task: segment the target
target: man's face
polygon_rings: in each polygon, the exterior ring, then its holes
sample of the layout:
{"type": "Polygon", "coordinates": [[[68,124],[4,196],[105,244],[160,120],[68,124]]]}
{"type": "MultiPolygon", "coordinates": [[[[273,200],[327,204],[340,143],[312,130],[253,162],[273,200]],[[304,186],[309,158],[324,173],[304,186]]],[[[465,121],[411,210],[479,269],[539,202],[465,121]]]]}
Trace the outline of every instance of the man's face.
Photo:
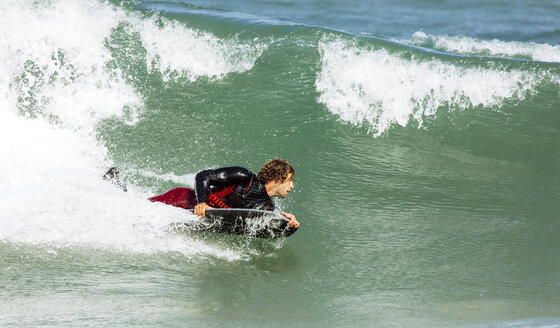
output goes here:
{"type": "Polygon", "coordinates": [[[284,198],[287,196],[294,187],[293,176],[292,174],[289,174],[287,178],[284,182],[280,182],[277,187],[279,197],[284,198]]]}

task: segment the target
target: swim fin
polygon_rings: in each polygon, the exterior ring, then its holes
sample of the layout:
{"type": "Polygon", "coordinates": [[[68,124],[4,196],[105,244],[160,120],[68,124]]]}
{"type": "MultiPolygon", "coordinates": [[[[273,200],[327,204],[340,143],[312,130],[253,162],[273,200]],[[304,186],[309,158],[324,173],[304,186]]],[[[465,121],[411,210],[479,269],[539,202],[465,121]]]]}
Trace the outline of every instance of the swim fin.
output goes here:
{"type": "Polygon", "coordinates": [[[127,190],[126,183],[125,185],[122,181],[121,183],[119,172],[117,168],[116,167],[112,167],[103,175],[103,179],[117,186],[126,192],[127,190]]]}

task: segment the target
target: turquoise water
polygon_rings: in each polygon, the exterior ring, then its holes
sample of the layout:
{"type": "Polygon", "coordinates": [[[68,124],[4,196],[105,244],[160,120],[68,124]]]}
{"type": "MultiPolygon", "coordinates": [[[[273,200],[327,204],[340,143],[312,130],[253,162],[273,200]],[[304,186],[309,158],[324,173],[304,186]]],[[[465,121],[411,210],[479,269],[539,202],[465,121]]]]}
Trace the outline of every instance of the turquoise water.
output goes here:
{"type": "Polygon", "coordinates": [[[560,5],[553,1],[389,1],[266,1],[12,1],[0,2],[0,60],[0,155],[0,326],[29,326],[346,327],[560,327],[560,29],[557,21],[560,5]],[[296,216],[302,225],[295,235],[280,241],[172,230],[172,223],[197,219],[183,210],[145,200],[176,186],[192,186],[198,170],[236,164],[258,171],[263,163],[277,156],[289,160],[296,170],[296,190],[278,206],[296,216]],[[113,164],[119,167],[130,192],[125,193],[99,178],[113,164]]]}

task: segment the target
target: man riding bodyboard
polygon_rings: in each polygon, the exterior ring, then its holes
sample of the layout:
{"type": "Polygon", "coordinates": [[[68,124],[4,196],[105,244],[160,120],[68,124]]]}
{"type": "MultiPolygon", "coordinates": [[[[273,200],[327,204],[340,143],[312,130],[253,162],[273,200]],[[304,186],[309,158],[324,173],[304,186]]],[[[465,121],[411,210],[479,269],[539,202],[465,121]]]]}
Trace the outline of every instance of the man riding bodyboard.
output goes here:
{"type": "MultiPolygon", "coordinates": [[[[271,197],[285,198],[294,187],[295,170],[286,160],[274,159],[265,164],[257,175],[245,168],[235,166],[201,171],[195,176],[195,189],[183,187],[175,188],[163,194],[149,198],[149,200],[187,209],[194,209],[194,214],[204,217],[206,208],[245,208],[272,211],[276,208],[271,197]]],[[[293,214],[282,212],[280,213],[289,220],[288,226],[296,228],[300,226],[293,214]]]]}

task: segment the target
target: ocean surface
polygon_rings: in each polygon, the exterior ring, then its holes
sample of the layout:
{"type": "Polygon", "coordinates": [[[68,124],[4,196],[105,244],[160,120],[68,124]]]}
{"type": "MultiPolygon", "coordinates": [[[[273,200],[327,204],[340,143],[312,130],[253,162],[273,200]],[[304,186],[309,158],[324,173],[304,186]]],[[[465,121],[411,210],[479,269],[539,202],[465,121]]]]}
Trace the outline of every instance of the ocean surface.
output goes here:
{"type": "Polygon", "coordinates": [[[0,0],[0,327],[560,327],[560,2],[553,0],[530,1],[514,0],[363,0],[272,0],[206,1],[0,0]],[[147,198],[178,186],[193,186],[195,173],[205,169],[239,164],[257,172],[266,161],[278,157],[287,159],[296,169],[295,189],[288,198],[276,202],[282,210],[295,214],[302,227],[290,238],[271,240],[174,230],[173,223],[198,219],[183,209],[148,202],[147,198]],[[110,166],[117,166],[128,187],[127,193],[100,178],[110,166]]]}

